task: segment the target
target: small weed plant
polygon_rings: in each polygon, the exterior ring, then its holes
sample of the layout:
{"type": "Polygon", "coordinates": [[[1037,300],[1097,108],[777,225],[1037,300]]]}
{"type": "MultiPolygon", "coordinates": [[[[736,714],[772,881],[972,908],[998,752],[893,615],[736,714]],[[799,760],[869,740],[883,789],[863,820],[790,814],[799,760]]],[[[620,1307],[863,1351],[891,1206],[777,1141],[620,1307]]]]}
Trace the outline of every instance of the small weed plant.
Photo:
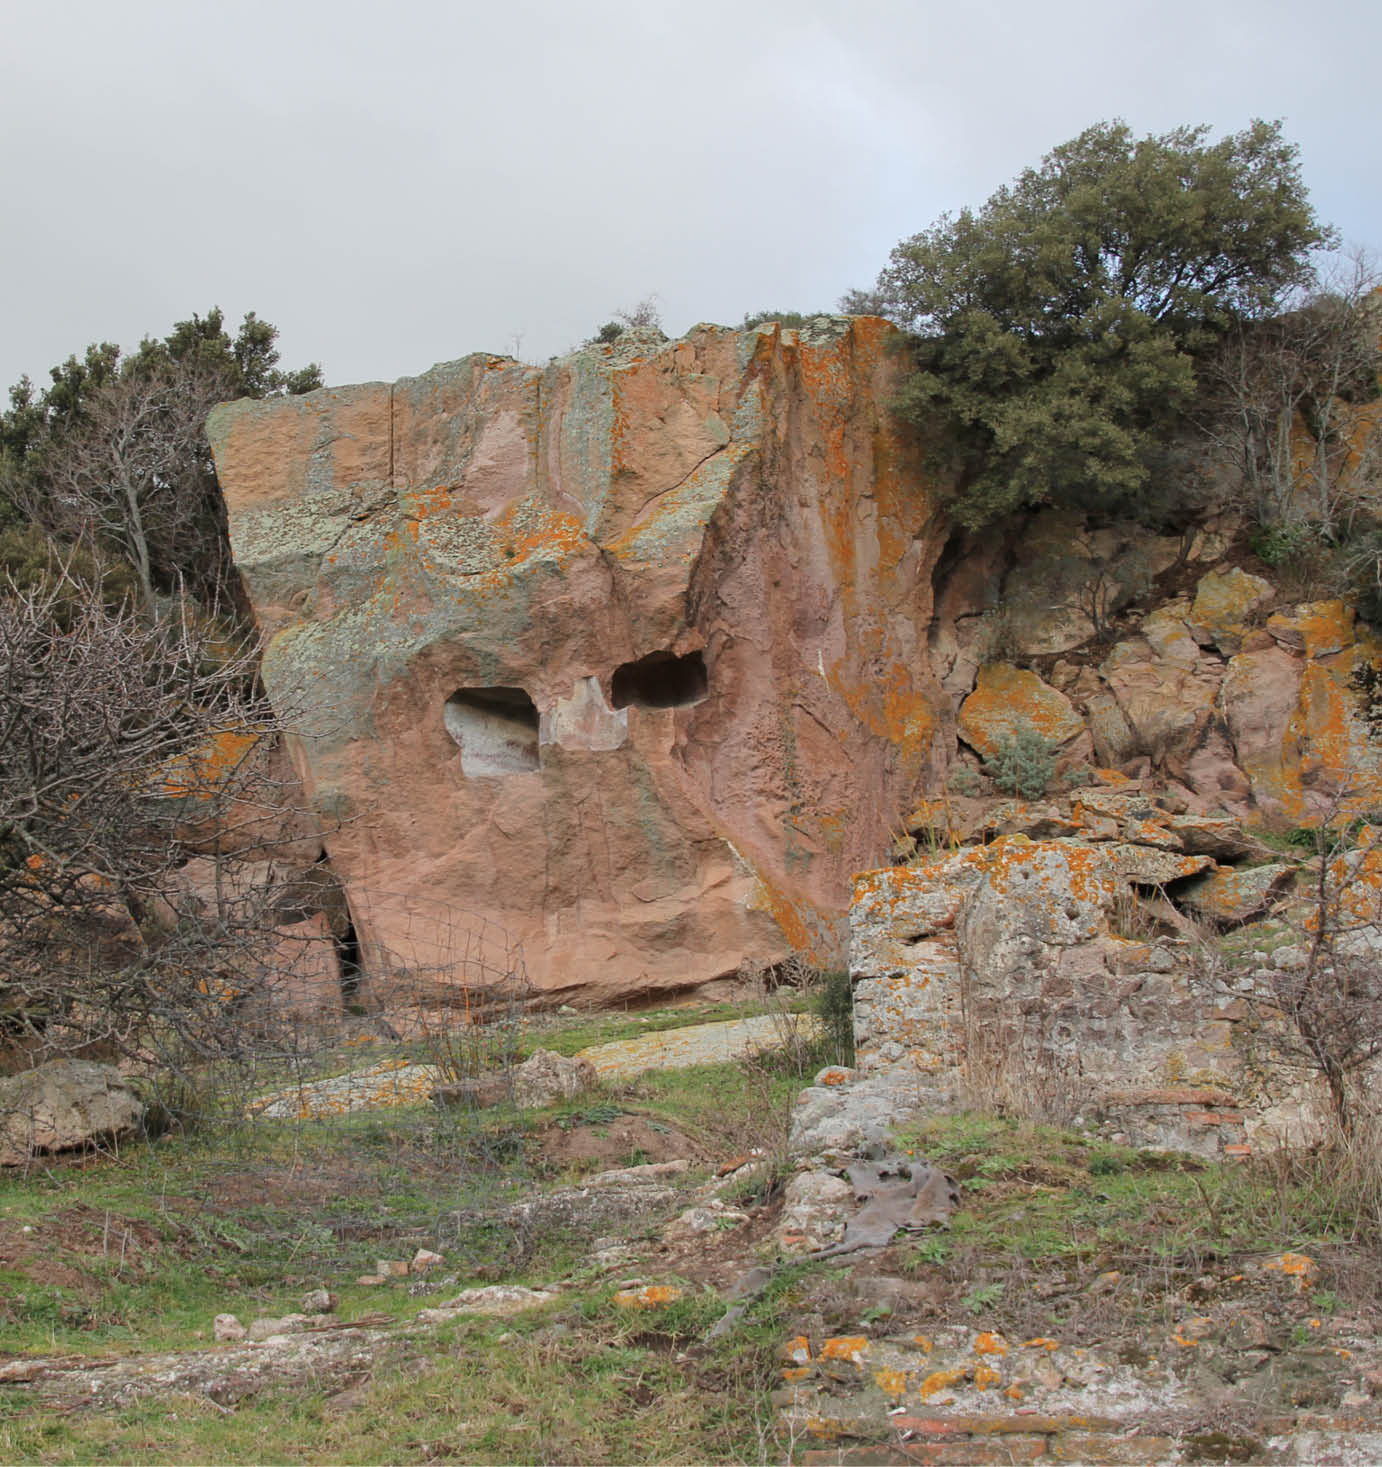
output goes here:
{"type": "Polygon", "coordinates": [[[1036,799],[1045,794],[1055,776],[1057,752],[1057,746],[1030,724],[1023,724],[998,740],[995,751],[985,762],[984,771],[1001,792],[1025,799],[1036,799]]]}

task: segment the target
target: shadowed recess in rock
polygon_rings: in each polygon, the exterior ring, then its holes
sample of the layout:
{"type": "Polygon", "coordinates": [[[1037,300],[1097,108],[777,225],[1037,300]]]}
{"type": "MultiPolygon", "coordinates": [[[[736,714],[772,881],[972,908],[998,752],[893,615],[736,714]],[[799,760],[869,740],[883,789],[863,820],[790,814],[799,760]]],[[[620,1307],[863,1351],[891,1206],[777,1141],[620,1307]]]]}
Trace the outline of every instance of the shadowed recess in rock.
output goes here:
{"type": "Polygon", "coordinates": [[[468,776],[492,776],[531,772],[539,770],[539,714],[530,696],[522,688],[508,687],[460,689],[446,700],[442,716],[447,731],[461,750],[462,772],[468,776]]]}
{"type": "Polygon", "coordinates": [[[702,652],[698,651],[681,656],[659,651],[620,666],[613,674],[611,689],[611,705],[616,710],[631,706],[656,709],[691,705],[704,699],[708,692],[708,676],[702,652]]]}

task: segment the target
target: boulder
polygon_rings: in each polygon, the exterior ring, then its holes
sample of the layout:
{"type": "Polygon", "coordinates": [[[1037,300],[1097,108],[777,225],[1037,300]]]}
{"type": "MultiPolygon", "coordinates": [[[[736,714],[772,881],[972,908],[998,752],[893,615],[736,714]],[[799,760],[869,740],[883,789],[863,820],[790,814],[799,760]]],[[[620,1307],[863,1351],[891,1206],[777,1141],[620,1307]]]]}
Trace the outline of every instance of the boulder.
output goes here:
{"type": "Polygon", "coordinates": [[[304,1333],[310,1323],[309,1316],[299,1313],[291,1313],[280,1317],[261,1316],[253,1320],[248,1327],[246,1337],[250,1343],[260,1343],[281,1336],[304,1333]]]}
{"type": "Polygon", "coordinates": [[[437,1307],[420,1311],[417,1317],[423,1324],[441,1324],[466,1315],[505,1317],[518,1314],[550,1302],[557,1295],[554,1289],[536,1289],[514,1284],[499,1284],[466,1289],[437,1307]]]}
{"type": "Polygon", "coordinates": [[[782,1210],[774,1236],[780,1250],[789,1256],[814,1252],[840,1242],[844,1235],[848,1220],[855,1210],[854,1189],[850,1182],[829,1171],[803,1171],[793,1175],[785,1190],[782,1210]]]}
{"type": "Polygon", "coordinates": [[[1300,660],[1279,648],[1239,654],[1230,660],[1219,693],[1219,704],[1238,763],[1250,781],[1258,804],[1269,811],[1292,816],[1299,813],[1300,799],[1286,772],[1285,732],[1297,705],[1303,669],[1300,660]]]}
{"type": "Polygon", "coordinates": [[[266,641],[262,675],[272,699],[307,736],[290,742],[292,756],[349,899],[372,1004],[405,1000],[421,974],[462,985],[507,978],[591,1002],[704,982],[797,948],[839,961],[852,872],[875,862],[896,817],[948,758],[950,704],[928,666],[932,570],[949,536],[941,496],[889,408],[903,364],[894,327],[873,318],[821,318],[804,330],[696,328],[679,342],[638,330],[539,368],[480,354],[405,380],[219,407],[208,425],[237,565],[266,641]]]}
{"type": "Polygon", "coordinates": [[[1212,569],[1198,583],[1194,600],[1189,612],[1188,622],[1194,636],[1202,645],[1213,645],[1226,656],[1239,652],[1253,617],[1274,599],[1275,590],[1265,579],[1234,567],[1212,569]]]}
{"type": "Polygon", "coordinates": [[[1356,614],[1352,606],[1338,598],[1321,602],[1302,604],[1291,610],[1279,612],[1269,617],[1265,629],[1278,643],[1292,651],[1304,652],[1309,659],[1336,654],[1354,643],[1356,614]]]}
{"type": "Polygon", "coordinates": [[[1003,742],[1015,737],[1025,729],[1033,729],[1053,745],[1065,744],[1085,731],[1084,722],[1069,699],[1029,670],[1004,663],[994,663],[981,667],[974,692],[964,701],[959,712],[958,731],[963,740],[987,759],[995,756],[1003,742]]]}
{"type": "Polygon", "coordinates": [[[512,1081],[514,1100],[520,1107],[536,1107],[574,1098],[597,1083],[598,1078],[594,1064],[590,1060],[577,1056],[567,1057],[548,1050],[540,1049],[513,1070],[512,1081]]]}
{"type": "Polygon", "coordinates": [[[1100,670],[1132,736],[1123,735],[1105,712],[1097,737],[1104,742],[1108,755],[1142,753],[1158,762],[1192,745],[1203,730],[1213,705],[1222,671],[1203,656],[1186,629],[1179,606],[1171,606],[1145,618],[1138,636],[1114,646],[1100,670]]]}
{"type": "Polygon", "coordinates": [[[1033,516],[1015,549],[1016,563],[1003,581],[1002,604],[1008,635],[1025,657],[1063,652],[1085,644],[1144,589],[1150,578],[1169,567],[1177,558],[1178,544],[1173,537],[1159,537],[1132,525],[1088,531],[1082,513],[1049,509],[1033,516]],[[1093,613],[1097,611],[1101,627],[1096,627],[1093,613]]]}
{"type": "Polygon", "coordinates": [[[85,1060],[61,1059],[0,1079],[0,1165],[21,1165],[38,1154],[86,1148],[114,1143],[135,1133],[143,1120],[144,1106],[121,1072],[110,1066],[85,1060]]]}
{"type": "Polygon", "coordinates": [[[1223,924],[1239,924],[1258,915],[1292,884],[1297,868],[1293,865],[1268,863],[1257,867],[1216,870],[1186,884],[1177,894],[1182,903],[1201,916],[1223,924]]]}

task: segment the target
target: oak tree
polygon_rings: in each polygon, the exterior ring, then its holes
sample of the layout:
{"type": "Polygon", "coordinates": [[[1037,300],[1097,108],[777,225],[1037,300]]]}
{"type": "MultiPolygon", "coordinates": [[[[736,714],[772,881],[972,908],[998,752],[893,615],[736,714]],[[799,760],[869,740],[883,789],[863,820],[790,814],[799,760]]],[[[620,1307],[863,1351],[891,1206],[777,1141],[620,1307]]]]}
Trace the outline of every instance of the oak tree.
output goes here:
{"type": "Polygon", "coordinates": [[[954,516],[967,527],[977,527],[1021,506],[1051,504],[1154,518],[1169,509],[1150,482],[1157,441],[1195,391],[1197,358],[1230,324],[1271,314],[1285,293],[1309,279],[1311,251],[1331,238],[1315,217],[1299,172],[1297,149],[1281,137],[1279,124],[1261,121],[1214,143],[1203,125],[1137,139],[1124,122],[1098,123],[1052,151],[976,211],[967,208],[897,245],[874,290],[846,296],[845,309],[882,311],[912,333],[917,370],[903,388],[901,410],[943,444],[959,476],[954,516]]]}

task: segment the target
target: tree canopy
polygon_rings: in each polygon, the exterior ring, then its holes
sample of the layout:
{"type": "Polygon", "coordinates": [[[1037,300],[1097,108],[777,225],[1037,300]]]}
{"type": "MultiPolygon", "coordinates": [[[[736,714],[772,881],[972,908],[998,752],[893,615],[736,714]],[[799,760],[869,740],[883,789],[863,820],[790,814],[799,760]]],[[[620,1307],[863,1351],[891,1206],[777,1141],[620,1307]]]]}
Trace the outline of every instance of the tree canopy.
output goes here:
{"type": "Polygon", "coordinates": [[[322,385],[321,369],[315,364],[290,372],[278,368],[277,329],[250,312],[232,338],[219,308],[177,323],[164,339],[147,338],[128,356],[112,343],[97,343],[50,371],[51,384],[40,393],[26,377],[10,391],[10,409],[0,416],[0,525],[30,522],[65,545],[82,544],[95,553],[113,554],[133,567],[144,604],[152,611],[156,596],[183,580],[199,596],[222,600],[228,566],[222,508],[203,428],[207,411],[219,400],[301,393],[322,385]]]}
{"type": "Polygon", "coordinates": [[[1311,278],[1310,252],[1332,240],[1313,212],[1299,172],[1297,148],[1282,138],[1278,123],[1260,121],[1215,143],[1203,125],[1140,138],[1117,120],[1092,126],[1002,188],[977,212],[967,208],[897,245],[873,292],[854,292],[842,303],[847,310],[881,310],[913,334],[918,369],[904,388],[900,406],[916,423],[937,427],[961,475],[955,518],[974,528],[1020,506],[1047,503],[1153,516],[1167,505],[1148,485],[1160,430],[1185,406],[1196,386],[1196,359],[1229,325],[1273,312],[1285,293],[1311,278]]]}

